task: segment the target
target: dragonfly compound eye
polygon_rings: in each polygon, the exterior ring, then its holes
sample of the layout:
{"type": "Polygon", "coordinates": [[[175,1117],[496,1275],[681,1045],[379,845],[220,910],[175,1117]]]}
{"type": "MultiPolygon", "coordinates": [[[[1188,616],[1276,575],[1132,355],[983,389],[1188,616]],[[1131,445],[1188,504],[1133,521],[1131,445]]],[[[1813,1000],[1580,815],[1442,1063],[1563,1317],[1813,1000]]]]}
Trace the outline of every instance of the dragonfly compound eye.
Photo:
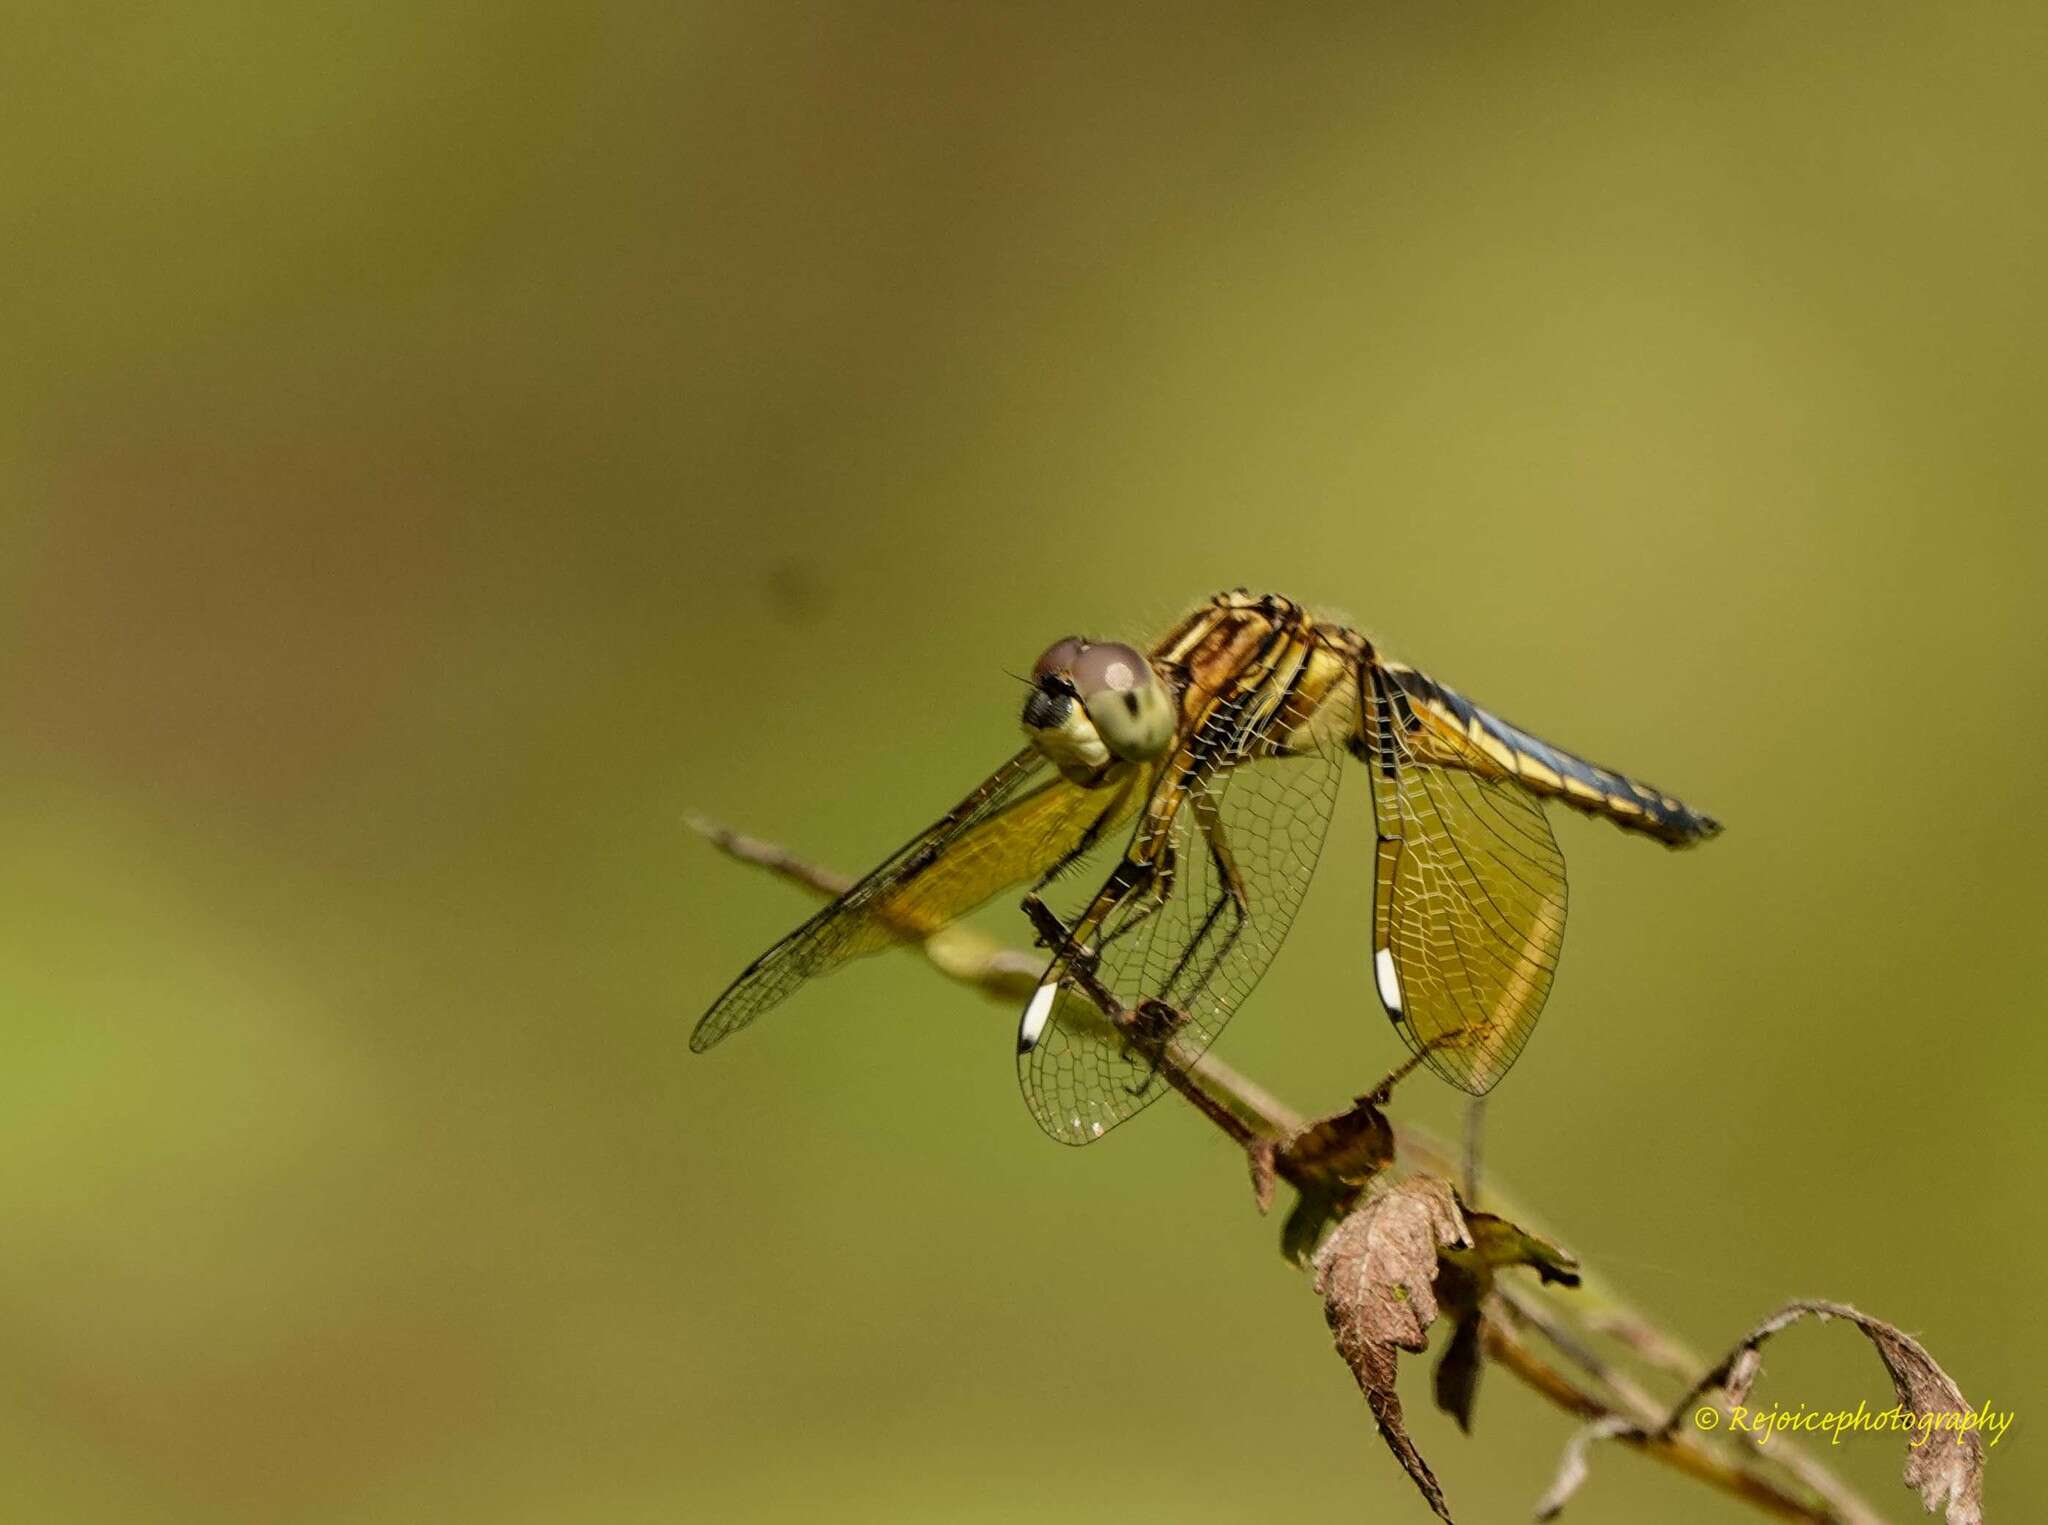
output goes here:
{"type": "Polygon", "coordinates": [[[1032,677],[1034,681],[1056,674],[1061,675],[1069,673],[1077,660],[1087,648],[1087,643],[1080,637],[1070,636],[1053,644],[1039,657],[1033,668],[1032,677]]]}
{"type": "Polygon", "coordinates": [[[1070,672],[1073,684],[1104,743],[1119,757],[1129,761],[1153,760],[1165,754],[1175,735],[1173,705],[1145,656],[1130,647],[1112,642],[1088,646],[1075,658],[1070,672]]]}

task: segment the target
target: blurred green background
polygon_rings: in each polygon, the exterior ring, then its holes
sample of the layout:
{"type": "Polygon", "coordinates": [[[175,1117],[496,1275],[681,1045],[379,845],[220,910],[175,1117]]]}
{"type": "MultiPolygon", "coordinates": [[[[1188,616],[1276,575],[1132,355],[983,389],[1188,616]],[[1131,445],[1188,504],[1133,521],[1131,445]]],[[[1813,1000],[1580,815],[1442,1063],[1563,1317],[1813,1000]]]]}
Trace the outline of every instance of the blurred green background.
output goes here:
{"type": "MultiPolygon", "coordinates": [[[[1308,7],[28,5],[6,27],[0,479],[6,509],[0,1117],[0,1458],[11,1519],[206,1522],[1422,1518],[1223,1141],[1168,1106],[1088,1151],[1043,1140],[1014,1093],[1009,1017],[899,958],[859,966],[706,1059],[684,1049],[698,1011],[807,906],[688,832],[693,807],[849,870],[874,862],[1015,746],[1016,671],[1070,630],[1144,638],[1213,589],[1246,582],[1342,610],[1391,649],[1541,733],[1677,791],[1729,822],[1726,839],[1684,858],[1567,816],[1575,920],[1546,1022],[1491,1110],[1490,1165],[1565,1241],[1698,1345],[1718,1346],[1787,1295],[1848,1299],[1916,1330],[1976,1400],[2019,1411],[1989,1472],[1993,1516],[2018,1519],[2045,1492],[2038,1323],[2044,706],[2044,14],[2039,7],[1308,7]]],[[[1305,1109],[1335,1105],[1399,1057],[1366,979],[1368,800],[1354,780],[1315,897],[1224,1053],[1305,1109]]],[[[1406,1383],[1417,1436],[1465,1520],[1524,1518],[1571,1426],[1496,1373],[1469,1442],[1430,1410],[1420,1365],[1406,1383]]],[[[1781,1342],[1759,1396],[1818,1408],[1889,1398],[1882,1370],[1846,1330],[1781,1342]]],[[[1602,1455],[1571,1519],[1719,1521],[1741,1511],[1629,1455],[1602,1455]]],[[[1888,1511],[1916,1519],[1895,1440],[1860,1437],[1830,1457],[1888,1511]]],[[[1458,1098],[1424,1078],[1400,1107],[1454,1130],[1458,1098]]]]}

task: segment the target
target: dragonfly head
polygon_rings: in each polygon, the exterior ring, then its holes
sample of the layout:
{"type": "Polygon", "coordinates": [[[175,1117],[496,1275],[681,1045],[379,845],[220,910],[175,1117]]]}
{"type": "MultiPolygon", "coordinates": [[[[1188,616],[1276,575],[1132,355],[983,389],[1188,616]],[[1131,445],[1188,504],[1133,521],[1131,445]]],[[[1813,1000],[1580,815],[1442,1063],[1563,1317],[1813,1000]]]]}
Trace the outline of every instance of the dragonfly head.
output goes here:
{"type": "Polygon", "coordinates": [[[1101,782],[1115,762],[1155,761],[1171,747],[1176,731],[1174,707],[1165,687],[1145,656],[1129,646],[1068,637],[1048,648],[1035,665],[1021,721],[1028,737],[1068,780],[1087,786],[1101,782]]]}

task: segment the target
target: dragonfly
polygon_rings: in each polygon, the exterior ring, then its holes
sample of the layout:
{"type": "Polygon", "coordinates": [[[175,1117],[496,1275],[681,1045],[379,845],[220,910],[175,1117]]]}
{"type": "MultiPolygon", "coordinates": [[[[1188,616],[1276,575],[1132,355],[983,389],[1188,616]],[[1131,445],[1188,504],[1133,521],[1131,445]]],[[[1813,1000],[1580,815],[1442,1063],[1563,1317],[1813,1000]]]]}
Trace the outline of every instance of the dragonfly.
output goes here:
{"type": "Polygon", "coordinates": [[[1162,1067],[1195,1062],[1247,998],[1278,952],[1315,873],[1344,775],[1355,763],[1369,776],[1375,835],[1370,981],[1394,1029],[1422,1063],[1460,1090],[1483,1096],[1508,1072],[1530,1037],[1555,979],[1566,919],[1566,871],[1544,806],[1552,801],[1677,849],[1715,836],[1720,823],[1663,791],[1547,743],[1380,650],[1362,634],[1280,595],[1235,589],[1209,599],[1147,649],[1067,636],[1034,663],[1020,718],[1026,744],[959,803],[745,969],[696,1024],[690,1047],[701,1053],[753,1022],[804,984],[869,953],[929,935],[1019,884],[1034,896],[1114,848],[1106,876],[1073,915],[1020,1019],[1016,1066],[1029,1113],[1057,1141],[1086,1145],[1142,1110],[1168,1089],[1162,1067]],[[1105,1014],[1104,994],[1128,1012],[1171,1013],[1142,1037],[1105,1014]]]}

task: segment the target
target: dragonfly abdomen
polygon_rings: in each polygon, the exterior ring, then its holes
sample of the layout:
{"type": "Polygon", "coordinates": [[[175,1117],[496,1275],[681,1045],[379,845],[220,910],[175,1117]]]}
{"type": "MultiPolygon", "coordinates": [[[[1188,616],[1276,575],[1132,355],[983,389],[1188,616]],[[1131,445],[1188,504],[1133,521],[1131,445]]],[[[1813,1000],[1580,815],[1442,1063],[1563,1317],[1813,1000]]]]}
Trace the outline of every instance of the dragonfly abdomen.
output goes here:
{"type": "Polygon", "coordinates": [[[1544,741],[1471,702],[1462,695],[1413,668],[1390,662],[1381,664],[1394,715],[1379,718],[1381,735],[1366,736],[1365,742],[1385,746],[1380,736],[1391,729],[1399,744],[1424,761],[1460,763],[1433,755],[1440,748],[1477,749],[1496,769],[1531,791],[1678,848],[1704,840],[1720,832],[1720,822],[1652,786],[1601,766],[1544,741]]]}

